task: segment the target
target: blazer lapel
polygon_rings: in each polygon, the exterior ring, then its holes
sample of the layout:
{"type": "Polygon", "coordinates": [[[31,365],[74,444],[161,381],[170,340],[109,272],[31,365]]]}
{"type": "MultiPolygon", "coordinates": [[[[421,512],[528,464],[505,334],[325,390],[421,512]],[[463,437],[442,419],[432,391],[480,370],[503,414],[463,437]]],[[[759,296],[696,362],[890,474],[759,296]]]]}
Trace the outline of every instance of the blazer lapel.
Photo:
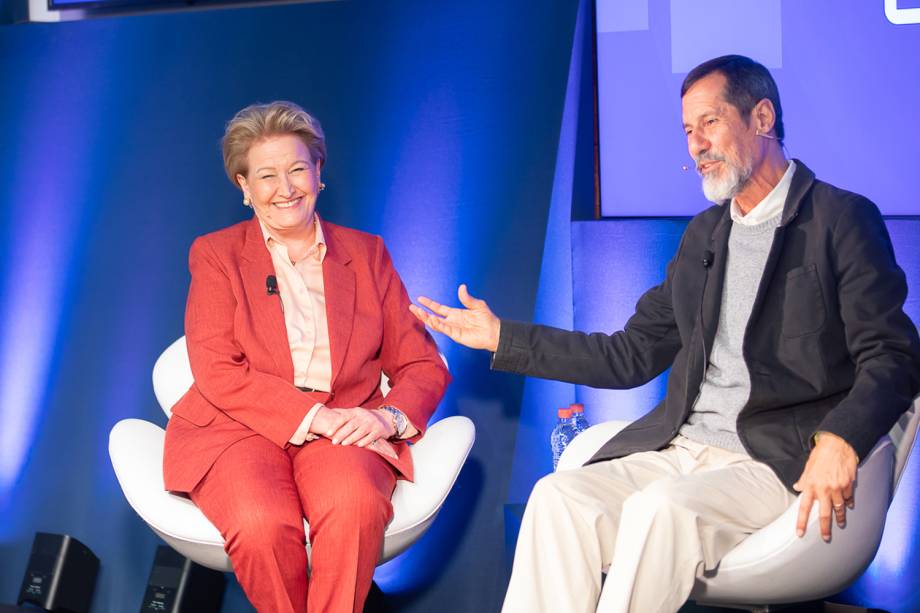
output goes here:
{"type": "Polygon", "coordinates": [[[323,276],[330,347],[332,389],[335,389],[335,383],[343,364],[352,332],[355,312],[356,285],[355,274],[348,265],[351,259],[335,232],[328,224],[324,224],[323,230],[326,242],[326,253],[323,263],[323,276]]]}
{"type": "Polygon", "coordinates": [[[706,370],[719,320],[726,266],[728,240],[731,226],[726,204],[722,215],[713,228],[709,238],[708,251],[712,253],[712,264],[705,269],[702,293],[697,304],[696,322],[690,344],[692,348],[686,362],[686,378],[684,410],[684,420],[690,412],[706,370]]]}
{"type": "Polygon", "coordinates": [[[259,337],[263,338],[267,349],[275,363],[279,375],[293,384],[294,378],[294,369],[288,341],[280,294],[268,295],[266,281],[268,276],[275,275],[272,259],[264,240],[258,220],[254,215],[251,223],[247,228],[245,242],[242,254],[241,273],[244,290],[250,309],[252,324],[259,337]]]}
{"type": "Polygon", "coordinates": [[[761,311],[783,250],[786,228],[797,216],[802,202],[814,183],[815,174],[799,160],[795,160],[796,167],[784,207],[780,224],[774,231],[774,237],[752,308],[749,323],[756,321],[761,311]]]}
{"type": "MultiPolygon", "coordinates": [[[[715,227],[710,237],[710,250],[713,255],[713,262],[711,267],[708,271],[708,278],[702,298],[701,313],[701,322],[706,352],[711,351],[719,321],[725,274],[727,266],[728,247],[731,225],[729,205],[725,203],[722,217],[715,227]]],[[[705,358],[709,359],[708,352],[705,358]]]]}

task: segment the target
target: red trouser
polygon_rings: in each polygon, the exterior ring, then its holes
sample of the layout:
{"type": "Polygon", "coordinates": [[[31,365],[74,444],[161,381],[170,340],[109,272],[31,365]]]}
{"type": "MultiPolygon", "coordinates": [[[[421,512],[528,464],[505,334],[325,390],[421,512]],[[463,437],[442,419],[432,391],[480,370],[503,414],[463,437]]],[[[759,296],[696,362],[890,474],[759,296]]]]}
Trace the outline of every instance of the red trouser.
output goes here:
{"type": "Polygon", "coordinates": [[[241,440],[225,450],[189,496],[221,533],[237,578],[252,604],[262,613],[361,613],[371,583],[374,569],[380,554],[384,530],[392,515],[391,497],[396,479],[393,467],[375,452],[354,446],[337,446],[324,439],[284,450],[258,435],[241,440]],[[309,519],[312,562],[309,586],[303,517],[309,519]]]}

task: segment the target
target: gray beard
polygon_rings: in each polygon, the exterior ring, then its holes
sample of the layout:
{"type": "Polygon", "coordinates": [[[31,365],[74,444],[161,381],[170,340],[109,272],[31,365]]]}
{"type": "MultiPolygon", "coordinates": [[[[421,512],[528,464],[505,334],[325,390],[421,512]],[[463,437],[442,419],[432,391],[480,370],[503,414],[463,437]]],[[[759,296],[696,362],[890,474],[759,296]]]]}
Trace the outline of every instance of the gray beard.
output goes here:
{"type": "Polygon", "coordinates": [[[702,184],[703,193],[707,200],[721,205],[729,201],[737,195],[746,184],[752,173],[752,168],[748,167],[740,168],[723,160],[723,164],[726,168],[725,176],[721,179],[703,177],[702,184]]]}

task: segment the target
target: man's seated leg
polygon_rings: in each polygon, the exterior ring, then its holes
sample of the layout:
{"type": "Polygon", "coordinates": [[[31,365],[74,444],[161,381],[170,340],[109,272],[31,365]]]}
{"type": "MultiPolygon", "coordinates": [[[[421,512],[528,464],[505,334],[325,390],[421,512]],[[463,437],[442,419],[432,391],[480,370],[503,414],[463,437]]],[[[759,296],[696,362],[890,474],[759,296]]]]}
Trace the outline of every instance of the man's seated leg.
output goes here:
{"type": "Polygon", "coordinates": [[[622,503],[636,492],[656,481],[678,477],[688,460],[686,450],[670,447],[660,452],[643,452],[619,459],[590,465],[579,469],[551,474],[538,481],[531,494],[521,524],[511,578],[503,607],[503,613],[574,612],[594,612],[600,595],[602,571],[611,563],[622,503]]]}
{"type": "Polygon", "coordinates": [[[768,524],[785,511],[795,498],[767,465],[753,460],[746,455],[702,445],[678,436],[674,444],[685,449],[694,462],[686,467],[682,477],[654,482],[630,496],[623,504],[611,567],[597,610],[603,612],[677,611],[688,598],[697,574],[716,567],[721,558],[750,534],[768,524]]]}

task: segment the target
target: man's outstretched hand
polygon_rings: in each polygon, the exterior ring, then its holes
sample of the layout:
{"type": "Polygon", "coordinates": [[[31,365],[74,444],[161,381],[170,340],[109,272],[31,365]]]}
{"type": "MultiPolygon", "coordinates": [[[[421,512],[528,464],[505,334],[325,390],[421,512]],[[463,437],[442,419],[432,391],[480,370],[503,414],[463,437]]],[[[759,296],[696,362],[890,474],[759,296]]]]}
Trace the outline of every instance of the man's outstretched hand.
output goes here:
{"type": "Polygon", "coordinates": [[[498,346],[500,326],[500,321],[492,312],[485,301],[471,297],[465,284],[461,284],[458,289],[458,297],[464,308],[448,307],[421,295],[417,301],[432,312],[427,311],[415,305],[410,305],[409,309],[415,316],[433,330],[443,333],[456,342],[475,349],[485,349],[495,353],[498,346]]]}
{"type": "Polygon", "coordinates": [[[847,507],[854,508],[854,486],[857,473],[858,459],[854,450],[843,438],[827,432],[823,432],[818,435],[817,443],[810,455],[801,477],[793,486],[796,491],[801,492],[798,518],[796,528],[798,536],[803,537],[811,509],[816,502],[819,506],[819,524],[822,537],[825,541],[829,541],[831,537],[832,515],[841,529],[845,526],[847,507]]]}

